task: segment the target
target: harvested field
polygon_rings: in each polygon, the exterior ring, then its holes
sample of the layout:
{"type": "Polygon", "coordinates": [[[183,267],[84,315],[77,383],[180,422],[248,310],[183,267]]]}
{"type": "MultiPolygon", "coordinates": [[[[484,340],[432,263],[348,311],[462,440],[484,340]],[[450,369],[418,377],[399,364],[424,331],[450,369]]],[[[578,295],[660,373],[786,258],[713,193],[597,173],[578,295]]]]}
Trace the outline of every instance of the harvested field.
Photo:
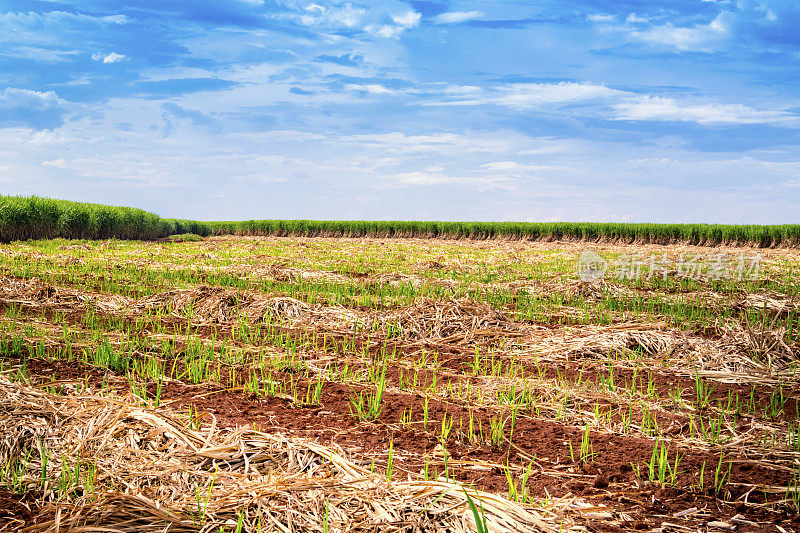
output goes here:
{"type": "Polygon", "coordinates": [[[0,531],[482,531],[484,518],[490,531],[798,531],[800,507],[800,253],[792,249],[592,244],[553,242],[227,236],[195,241],[34,241],[0,245],[0,531]],[[580,278],[580,257],[587,248],[611,264],[637,265],[636,276],[609,271],[599,279],[580,278]],[[731,269],[720,275],[721,257],[731,269]]]}

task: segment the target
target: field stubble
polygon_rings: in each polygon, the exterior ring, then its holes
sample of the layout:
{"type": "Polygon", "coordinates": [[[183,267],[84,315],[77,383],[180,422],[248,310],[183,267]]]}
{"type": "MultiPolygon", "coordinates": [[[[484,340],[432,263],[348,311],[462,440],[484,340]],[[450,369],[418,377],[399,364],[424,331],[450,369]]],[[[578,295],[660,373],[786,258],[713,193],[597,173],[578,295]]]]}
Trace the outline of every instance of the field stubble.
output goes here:
{"type": "MultiPolygon", "coordinates": [[[[794,530],[800,499],[800,424],[798,420],[800,332],[796,276],[799,256],[792,250],[761,250],[763,266],[756,280],[609,279],[589,285],[577,277],[578,244],[479,241],[224,237],[195,242],[40,241],[0,247],[1,423],[2,498],[14,510],[8,528],[47,531],[100,527],[142,531],[266,531],[479,530],[485,517],[490,530],[794,530]]],[[[634,252],[676,256],[703,248],[647,246],[592,246],[607,257],[634,252]]]]}

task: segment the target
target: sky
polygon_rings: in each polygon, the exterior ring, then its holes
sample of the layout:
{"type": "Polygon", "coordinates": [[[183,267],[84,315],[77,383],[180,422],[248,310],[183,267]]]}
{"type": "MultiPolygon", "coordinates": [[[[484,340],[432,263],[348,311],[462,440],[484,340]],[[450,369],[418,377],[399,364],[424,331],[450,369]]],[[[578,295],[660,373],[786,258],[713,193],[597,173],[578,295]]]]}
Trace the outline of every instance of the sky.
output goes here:
{"type": "Polygon", "coordinates": [[[80,1],[0,0],[0,192],[141,207],[165,216],[203,220],[314,219],[795,223],[800,205],[800,4],[794,0],[633,0],[533,2],[477,0],[330,2],[319,0],[198,0],[80,1]]]}

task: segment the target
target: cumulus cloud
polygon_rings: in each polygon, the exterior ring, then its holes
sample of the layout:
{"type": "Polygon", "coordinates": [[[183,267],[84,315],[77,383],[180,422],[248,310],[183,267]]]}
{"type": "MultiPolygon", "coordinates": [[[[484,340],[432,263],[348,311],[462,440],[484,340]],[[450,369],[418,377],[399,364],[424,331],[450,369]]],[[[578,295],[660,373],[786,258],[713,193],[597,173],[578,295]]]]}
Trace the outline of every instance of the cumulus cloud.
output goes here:
{"type": "Polygon", "coordinates": [[[670,21],[658,24],[649,24],[653,19],[633,13],[629,14],[622,23],[618,23],[613,15],[588,15],[587,19],[596,24],[603,33],[618,33],[626,40],[632,42],[641,42],[654,46],[671,48],[678,51],[714,52],[731,35],[734,15],[729,12],[721,12],[708,23],[702,23],[686,26],[677,25],[670,21]]]}
{"type": "Polygon", "coordinates": [[[433,21],[437,24],[456,24],[481,17],[483,13],[476,10],[468,11],[445,12],[433,17],[433,21]]]}
{"type": "Polygon", "coordinates": [[[366,32],[385,38],[398,38],[402,33],[406,29],[401,26],[391,25],[386,24],[382,25],[370,25],[364,28],[366,32]]]}
{"type": "Polygon", "coordinates": [[[412,28],[418,26],[419,22],[421,18],[421,13],[417,12],[409,11],[408,12],[391,16],[392,19],[396,24],[405,28],[412,28]]]}
{"type": "Polygon", "coordinates": [[[633,39],[657,45],[662,45],[673,48],[679,51],[700,51],[709,52],[714,50],[723,38],[727,37],[730,29],[729,20],[730,16],[723,12],[707,24],[699,24],[687,27],[675,26],[671,23],[651,26],[641,30],[630,31],[629,36],[633,39]]]}
{"type": "Polygon", "coordinates": [[[298,21],[305,26],[319,26],[331,28],[356,28],[362,25],[367,12],[364,8],[354,6],[350,4],[334,7],[328,7],[312,3],[306,6],[303,14],[300,15],[298,21]]]}
{"type": "Polygon", "coordinates": [[[369,25],[364,28],[366,32],[385,38],[397,38],[406,30],[414,28],[418,26],[421,18],[421,13],[412,11],[408,12],[392,15],[391,19],[393,23],[391,24],[369,25]]]}
{"type": "Polygon", "coordinates": [[[37,91],[7,87],[0,94],[0,109],[8,109],[14,107],[24,107],[33,110],[40,110],[49,109],[55,106],[59,103],[59,99],[54,91],[41,92],[37,91]]]}
{"type": "Polygon", "coordinates": [[[339,6],[328,6],[312,3],[305,6],[300,15],[280,15],[297,19],[302,25],[334,29],[360,29],[369,34],[385,38],[398,38],[404,31],[417,27],[421,18],[421,13],[412,10],[391,14],[377,12],[347,3],[339,6]]]}
{"type": "Polygon", "coordinates": [[[106,64],[111,64],[120,62],[128,58],[126,55],[114,52],[108,53],[110,54],[94,53],[91,58],[96,61],[101,61],[106,64]]]}

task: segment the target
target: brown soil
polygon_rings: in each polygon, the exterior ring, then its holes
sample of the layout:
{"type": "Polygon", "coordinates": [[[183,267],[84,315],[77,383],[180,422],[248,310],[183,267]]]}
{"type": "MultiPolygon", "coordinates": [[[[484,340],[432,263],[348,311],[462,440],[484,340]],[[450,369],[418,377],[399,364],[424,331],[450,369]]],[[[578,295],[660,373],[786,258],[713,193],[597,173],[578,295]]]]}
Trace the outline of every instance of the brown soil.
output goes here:
{"type": "MultiPolygon", "coordinates": [[[[435,379],[440,383],[452,382],[455,386],[460,381],[465,384],[471,381],[473,356],[471,347],[464,347],[431,341],[425,344],[430,351],[429,359],[437,358],[441,369],[450,372],[438,372],[428,369],[421,370],[418,375],[420,387],[427,387],[435,379]]],[[[355,336],[337,331],[311,330],[283,326],[278,328],[281,333],[292,336],[309,335],[328,338],[329,345],[328,350],[337,353],[335,342],[353,341],[358,352],[367,351],[373,359],[378,359],[391,351],[398,357],[418,355],[421,347],[391,340],[379,345],[373,337],[360,334],[355,336]]],[[[742,403],[750,399],[751,393],[758,412],[742,413],[744,416],[762,418],[765,409],[773,400],[774,388],[759,384],[732,384],[711,381],[712,390],[709,397],[712,403],[726,407],[730,398],[735,402],[736,395],[742,403]]],[[[598,383],[609,378],[609,368],[601,361],[585,360],[581,361],[550,362],[542,365],[543,371],[541,378],[548,379],[563,378],[570,382],[581,382],[598,383]]],[[[666,397],[675,392],[680,392],[680,396],[691,404],[696,398],[696,384],[692,377],[673,374],[668,371],[654,372],[638,372],[636,388],[641,393],[645,392],[651,379],[659,397],[666,397]]],[[[233,337],[234,324],[222,323],[202,326],[192,330],[193,335],[205,338],[225,339],[234,345],[239,344],[233,337]]],[[[800,390],[786,388],[784,392],[783,410],[777,419],[789,421],[798,419],[800,404],[800,390]]],[[[633,380],[634,371],[630,369],[614,367],[611,371],[615,385],[627,387],[633,380]]],[[[533,362],[523,359],[515,359],[513,364],[530,376],[539,375],[539,369],[533,362]]],[[[54,312],[46,307],[28,308],[22,307],[23,315],[54,317],[54,312]]],[[[85,313],[78,309],[59,314],[71,324],[81,324],[85,313]]],[[[185,320],[173,320],[169,317],[161,322],[165,333],[175,332],[176,327],[186,328],[185,320]]],[[[387,371],[387,381],[399,387],[401,368],[391,366],[387,371]]],[[[125,323],[139,334],[153,333],[148,327],[135,328],[134,320],[126,318],[125,323]]],[[[99,317],[113,318],[115,316],[96,312],[99,317]]],[[[8,307],[0,302],[0,311],[8,307]]],[[[409,379],[409,370],[404,370],[405,377],[409,379]]],[[[660,413],[668,420],[673,418],[660,413]]],[[[356,362],[354,369],[361,368],[356,362]]]]}
{"type": "MultiPolygon", "coordinates": [[[[587,464],[572,460],[578,458],[583,430],[551,421],[519,417],[515,423],[512,449],[506,441],[500,446],[466,444],[464,437],[471,413],[476,426],[481,425],[488,441],[491,420],[499,415],[495,412],[478,408],[473,410],[433,399],[429,400],[427,430],[423,421],[423,400],[412,394],[385,392],[381,415],[373,422],[364,422],[351,415],[351,398],[362,388],[336,383],[325,383],[319,406],[304,406],[296,404],[289,398],[262,396],[212,385],[189,386],[178,382],[165,383],[161,393],[161,403],[174,402],[176,406],[213,414],[221,426],[253,425],[339,444],[345,448],[357,448],[365,454],[385,454],[391,440],[399,454],[417,459],[405,468],[416,473],[427,455],[433,454],[440,442],[440,430],[443,417],[455,422],[446,448],[453,459],[484,461],[497,464],[527,464],[531,457],[547,471],[592,476],[602,474],[612,483],[631,483],[637,480],[630,463],[641,465],[643,477],[653,450],[654,440],[591,432],[591,440],[594,456],[587,464]],[[409,408],[413,414],[411,427],[402,427],[400,421],[409,408]]],[[[99,369],[78,363],[29,360],[28,372],[49,382],[54,373],[62,381],[84,382],[86,378],[97,388],[104,380],[115,388],[127,390],[127,382],[99,369]]],[[[727,456],[724,461],[733,460],[730,479],[734,483],[784,485],[791,479],[789,474],[727,456]]],[[[711,475],[719,460],[719,456],[680,449],[682,474],[677,477],[677,486],[689,486],[697,482],[695,476],[706,462],[706,475],[711,475]]],[[[508,488],[504,471],[489,472],[467,478],[478,485],[496,492],[508,488]]],[[[541,492],[545,487],[552,496],[560,496],[577,489],[594,490],[587,482],[565,482],[559,478],[557,483],[537,487],[541,492]]],[[[764,501],[761,494],[751,494],[750,502],[764,501]]],[[[156,393],[156,384],[148,385],[148,393],[152,398],[156,393]]],[[[505,434],[509,436],[511,422],[507,420],[505,434]]],[[[733,496],[738,497],[742,492],[732,487],[733,496]]],[[[304,396],[305,388],[299,385],[300,396],[304,396]]],[[[273,373],[273,379],[287,378],[273,373]]]]}
{"type": "Polygon", "coordinates": [[[21,495],[14,493],[0,487],[0,532],[14,532],[18,531],[24,527],[32,525],[39,512],[39,506],[36,501],[36,495],[32,493],[28,493],[21,495]]]}
{"type": "MultiPolygon", "coordinates": [[[[504,470],[494,465],[512,464],[526,467],[532,457],[536,466],[527,486],[533,497],[577,496],[639,519],[621,528],[604,526],[598,530],[609,531],[651,528],[659,523],[658,516],[669,516],[692,507],[711,509],[719,520],[742,512],[751,521],[769,523],[793,517],[763,508],[763,495],[755,492],[748,495],[748,501],[756,506],[722,502],[714,497],[713,490],[699,492],[691,486],[698,480],[693,476],[706,461],[706,478],[712,478],[719,457],[683,449],[677,487],[657,488],[636,477],[631,464],[639,464],[645,478],[654,441],[646,439],[591,433],[594,458],[586,463],[572,460],[568,442],[572,442],[574,451],[580,449],[582,430],[550,421],[519,418],[516,422],[513,438],[515,446],[468,445],[451,436],[447,443],[448,461],[456,463],[455,478],[491,492],[506,493],[508,484],[504,470]],[[477,469],[464,468],[470,463],[476,463],[477,469]]],[[[168,383],[162,389],[162,403],[215,415],[218,426],[254,425],[263,429],[317,440],[325,444],[334,443],[369,463],[372,457],[379,469],[384,466],[391,441],[395,453],[396,476],[417,475],[424,469],[427,459],[430,475],[443,475],[444,463],[438,444],[442,416],[468,421],[469,409],[430,399],[428,431],[416,416],[412,427],[404,428],[398,422],[408,408],[422,414],[420,399],[410,394],[386,393],[383,411],[375,422],[362,422],[350,415],[350,402],[354,389],[338,383],[326,383],[320,406],[298,406],[287,398],[264,397],[216,386],[190,386],[180,383],[168,383]]],[[[28,364],[29,372],[47,382],[55,372],[61,384],[82,384],[89,376],[89,383],[98,386],[106,377],[108,385],[124,393],[128,392],[127,382],[102,370],[73,363],[31,360],[28,364]]],[[[725,457],[733,461],[728,501],[735,501],[746,493],[736,483],[780,485],[788,481],[788,474],[725,457]]],[[[472,416],[487,429],[492,413],[476,408],[472,416]]],[[[690,517],[675,523],[697,527],[698,519],[690,517]]],[[[149,384],[148,394],[155,395],[155,384],[149,384]]],[[[761,527],[739,531],[762,531],[761,527]]]]}
{"type": "MultiPolygon", "coordinates": [[[[729,384],[714,382],[710,398],[713,403],[725,408],[729,399],[738,396],[742,404],[750,398],[751,392],[758,411],[748,412],[741,408],[736,418],[739,425],[745,427],[750,420],[765,419],[764,408],[770,403],[773,390],[763,385],[729,384]]],[[[442,387],[480,383],[480,377],[470,376],[473,357],[459,354],[432,354],[441,358],[441,368],[446,371],[420,370],[415,376],[421,388],[425,388],[436,380],[442,387]]],[[[542,364],[542,378],[597,384],[609,379],[607,365],[594,361],[580,363],[572,362],[542,364]]],[[[678,389],[686,402],[693,403],[696,397],[694,379],[665,372],[639,372],[635,389],[644,394],[651,379],[659,396],[666,397],[678,389]]],[[[674,437],[691,434],[688,418],[685,414],[660,411],[652,411],[649,416],[654,417],[659,427],[674,437]]],[[[591,409],[596,405],[603,413],[610,411],[611,420],[616,423],[621,422],[623,416],[630,416],[632,420],[641,421],[643,413],[637,408],[630,412],[625,404],[616,404],[601,399],[585,407],[591,409]]],[[[227,325],[201,327],[194,331],[198,337],[226,339],[232,344],[238,344],[232,337],[231,327],[227,325]]],[[[778,415],[777,420],[796,420],[798,412],[797,390],[786,390],[782,412],[778,415]]],[[[401,376],[407,381],[412,378],[412,370],[400,368],[396,365],[387,365],[387,385],[402,387],[401,376]]],[[[617,387],[627,387],[634,377],[634,370],[620,368],[612,368],[613,380],[617,387]]],[[[516,360],[516,365],[532,375],[538,374],[538,368],[525,360],[516,360]]],[[[360,340],[375,360],[382,355],[381,349],[374,346],[369,350],[369,339],[365,337],[360,340]]],[[[396,342],[391,348],[400,357],[414,349],[396,342]]],[[[81,324],[83,312],[76,311],[65,315],[70,323],[81,324]]],[[[294,328],[282,328],[283,332],[290,335],[298,335],[309,332],[294,328]]],[[[706,426],[713,414],[701,413],[697,414],[706,426]]],[[[355,361],[350,367],[355,371],[362,371],[367,367],[355,361]]],[[[181,323],[177,322],[164,327],[168,333],[181,323]]],[[[183,359],[178,357],[178,373],[183,369],[183,359]]],[[[145,328],[137,333],[144,334],[149,331],[145,328]]],[[[344,406],[349,408],[349,395],[344,406]]],[[[473,415],[476,425],[480,418],[473,415]]],[[[418,405],[416,412],[422,413],[418,405]]],[[[326,391],[332,386],[328,383],[326,391]]]]}

